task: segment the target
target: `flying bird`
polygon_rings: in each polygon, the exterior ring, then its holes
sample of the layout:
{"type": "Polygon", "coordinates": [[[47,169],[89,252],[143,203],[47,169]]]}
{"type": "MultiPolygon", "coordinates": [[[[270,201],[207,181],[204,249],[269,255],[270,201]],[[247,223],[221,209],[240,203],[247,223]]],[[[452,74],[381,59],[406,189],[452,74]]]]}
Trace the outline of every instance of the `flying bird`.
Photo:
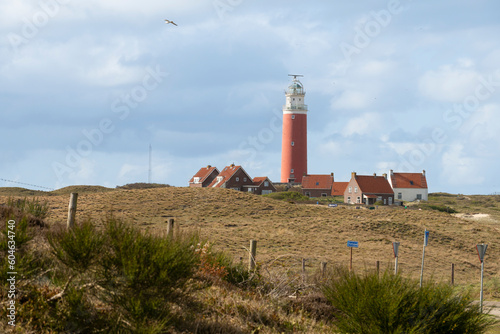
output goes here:
{"type": "Polygon", "coordinates": [[[172,24],[176,26],[178,25],[172,21],[165,19],[165,23],[168,24],[172,24]]]}

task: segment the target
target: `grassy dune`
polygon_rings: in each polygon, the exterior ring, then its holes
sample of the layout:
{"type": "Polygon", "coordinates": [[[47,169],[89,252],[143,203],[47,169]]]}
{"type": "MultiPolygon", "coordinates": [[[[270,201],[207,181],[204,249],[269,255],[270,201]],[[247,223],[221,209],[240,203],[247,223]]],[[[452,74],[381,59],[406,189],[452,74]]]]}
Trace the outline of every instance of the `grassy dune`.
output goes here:
{"type": "MultiPolygon", "coordinates": [[[[374,268],[377,260],[384,267],[393,264],[392,241],[401,241],[399,263],[400,268],[408,275],[416,277],[420,275],[423,236],[425,228],[430,231],[430,240],[426,252],[425,276],[443,280],[450,280],[451,263],[455,264],[455,283],[460,284],[472,284],[478,281],[480,266],[475,249],[475,244],[484,242],[489,244],[486,261],[486,278],[499,278],[500,266],[500,196],[460,196],[444,194],[431,195],[428,202],[403,208],[378,207],[374,210],[341,205],[336,208],[313,204],[295,204],[255,195],[223,189],[198,189],[171,187],[131,190],[84,186],[66,188],[36,196],[43,201],[47,201],[50,208],[48,222],[55,224],[65,224],[70,191],[79,193],[77,217],[83,219],[90,217],[96,219],[102,218],[111,212],[130,221],[144,229],[160,233],[166,229],[166,219],[173,217],[181,229],[198,229],[202,236],[214,242],[216,248],[226,251],[236,259],[243,257],[246,262],[248,244],[251,239],[258,241],[257,262],[274,267],[299,268],[303,257],[308,271],[315,271],[323,261],[333,264],[348,264],[350,254],[346,244],[347,240],[357,240],[361,246],[353,251],[353,267],[358,268],[374,268]],[[449,207],[459,212],[454,214],[432,210],[428,206],[449,207]]],[[[6,202],[8,197],[15,195],[10,188],[6,194],[0,188],[0,203],[6,202]]],[[[20,197],[28,196],[20,191],[20,197]]]]}
{"type": "MultiPolygon", "coordinates": [[[[374,269],[378,260],[382,270],[393,265],[392,241],[400,241],[399,267],[406,277],[419,278],[424,230],[430,230],[429,245],[426,249],[425,279],[449,283],[451,264],[455,263],[455,282],[459,289],[473,288],[478,297],[480,265],[474,245],[483,242],[489,244],[486,260],[485,287],[485,300],[492,301],[500,299],[500,258],[498,246],[500,239],[500,196],[469,196],[442,194],[432,194],[428,202],[412,203],[406,207],[378,207],[374,209],[346,205],[330,208],[325,204],[317,205],[315,200],[295,203],[224,189],[196,189],[171,187],[159,185],[148,189],[144,184],[114,189],[89,186],[73,186],[50,192],[33,192],[19,188],[0,188],[0,205],[26,198],[35,198],[49,209],[43,221],[53,230],[65,225],[70,192],[78,192],[77,221],[94,221],[99,229],[111,215],[132,223],[136,227],[162,237],[166,231],[166,223],[169,218],[175,218],[177,231],[198,231],[202,240],[210,240],[214,251],[222,251],[233,259],[234,263],[247,262],[249,239],[257,240],[257,263],[262,280],[255,287],[242,289],[231,285],[195,280],[188,284],[185,302],[172,304],[172,316],[180,332],[226,333],[266,333],[285,332],[324,333],[333,331],[335,312],[318,289],[322,280],[318,272],[321,262],[327,262],[329,271],[337,265],[348,266],[350,257],[347,240],[358,240],[360,247],[353,250],[353,268],[358,273],[374,269]],[[305,275],[302,274],[302,259],[306,260],[305,275]]],[[[67,278],[56,278],[65,271],[57,270],[43,274],[56,283],[37,291],[47,298],[63,290],[67,278]]],[[[29,244],[37,251],[49,252],[50,247],[44,243],[41,234],[29,244]]],[[[499,333],[500,326],[490,329],[489,334],[499,333]]]]}

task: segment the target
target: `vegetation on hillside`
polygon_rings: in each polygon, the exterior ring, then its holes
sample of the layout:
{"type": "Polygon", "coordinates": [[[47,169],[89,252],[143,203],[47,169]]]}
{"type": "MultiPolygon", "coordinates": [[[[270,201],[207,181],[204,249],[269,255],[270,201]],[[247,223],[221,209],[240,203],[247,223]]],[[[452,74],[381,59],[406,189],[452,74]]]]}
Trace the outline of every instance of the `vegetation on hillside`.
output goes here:
{"type": "Polygon", "coordinates": [[[483,333],[490,327],[498,322],[480,310],[480,306],[475,303],[469,292],[459,293],[449,284],[437,284],[431,281],[425,282],[421,288],[417,281],[405,278],[387,270],[381,275],[373,271],[362,274],[356,274],[340,267],[334,274],[330,280],[323,285],[323,290],[326,297],[337,311],[337,317],[336,326],[341,333],[378,333],[382,334],[401,333],[483,333]]]}
{"type": "MultiPolygon", "coordinates": [[[[37,199],[11,200],[0,209],[0,269],[0,301],[7,302],[8,220],[16,220],[16,270],[21,273],[16,284],[17,331],[44,333],[183,333],[187,332],[210,333],[316,333],[329,332],[356,333],[432,333],[441,332],[484,333],[493,323],[490,318],[480,313],[468,293],[459,293],[451,287],[427,282],[423,289],[416,289],[413,281],[386,273],[379,277],[375,273],[355,274],[342,269],[322,276],[318,273],[306,276],[289,270],[274,271],[259,262],[256,271],[249,271],[240,263],[235,263],[227,253],[215,250],[212,243],[201,239],[198,233],[181,233],[177,229],[173,235],[146,232],[113,216],[106,216],[99,224],[91,218],[83,220],[70,230],[59,224],[48,224],[43,220],[48,214],[48,204],[37,199]]],[[[6,319],[6,308],[1,308],[0,318],[6,319]]],[[[0,332],[9,328],[5,321],[0,325],[0,332]]]]}

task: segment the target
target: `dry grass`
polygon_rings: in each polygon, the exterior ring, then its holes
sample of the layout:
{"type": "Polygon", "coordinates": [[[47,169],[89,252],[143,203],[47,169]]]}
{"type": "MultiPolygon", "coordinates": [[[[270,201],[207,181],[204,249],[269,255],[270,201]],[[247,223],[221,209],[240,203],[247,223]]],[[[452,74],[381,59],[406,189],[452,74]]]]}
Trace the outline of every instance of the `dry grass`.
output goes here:
{"type": "MultiPolygon", "coordinates": [[[[482,242],[489,244],[486,261],[486,277],[498,277],[500,270],[500,253],[498,249],[500,242],[500,196],[455,196],[451,195],[431,196],[430,203],[451,206],[461,213],[489,213],[488,219],[470,219],[466,216],[459,217],[433,210],[427,210],[381,207],[375,210],[342,205],[336,208],[319,205],[292,204],[250,194],[223,189],[189,188],[168,187],[164,188],[129,190],[85,186],[68,188],[37,197],[49,203],[50,211],[47,221],[57,224],[66,222],[69,192],[79,192],[77,216],[81,219],[89,217],[101,218],[110,212],[133,222],[142,228],[160,233],[164,232],[168,218],[173,216],[182,229],[198,229],[203,237],[215,242],[216,248],[228,252],[237,260],[248,257],[246,248],[251,239],[258,241],[257,261],[261,264],[272,264],[274,268],[300,269],[302,257],[307,259],[306,265],[309,271],[315,271],[323,260],[332,264],[348,264],[350,254],[346,244],[347,240],[359,240],[360,247],[353,250],[353,265],[355,269],[374,268],[376,261],[380,261],[382,267],[393,264],[392,241],[401,241],[399,268],[408,275],[418,277],[420,273],[423,233],[426,228],[430,231],[430,240],[426,252],[425,276],[441,280],[449,280],[451,264],[455,264],[455,283],[460,284],[471,284],[478,281],[480,264],[474,246],[482,242]]],[[[6,196],[0,196],[0,203],[5,203],[13,194],[10,189],[6,196]]]]}
{"type": "MultiPolygon", "coordinates": [[[[200,314],[193,314],[191,319],[186,319],[190,331],[210,333],[283,332],[332,332],[332,311],[316,291],[317,284],[321,279],[318,272],[321,262],[328,262],[329,269],[336,265],[349,265],[350,252],[346,246],[347,240],[358,240],[361,248],[353,250],[353,266],[356,271],[374,270],[376,261],[380,261],[381,269],[393,265],[392,241],[401,241],[399,267],[407,276],[419,277],[424,229],[431,231],[429,245],[426,249],[425,277],[449,282],[451,265],[455,263],[455,281],[457,285],[478,287],[480,271],[475,245],[482,242],[489,244],[486,260],[486,299],[498,299],[498,279],[500,272],[500,196],[461,196],[441,194],[430,197],[429,204],[450,206],[458,211],[456,215],[425,209],[425,202],[406,209],[399,207],[380,207],[375,210],[343,205],[332,209],[325,205],[293,204],[260,196],[224,189],[162,187],[149,189],[115,189],[86,186],[74,186],[51,192],[32,192],[18,188],[0,188],[0,205],[7,203],[9,197],[23,198],[33,196],[48,203],[50,210],[46,222],[51,225],[65,224],[68,210],[69,192],[79,192],[77,219],[94,218],[98,221],[110,213],[132,222],[141,228],[161,235],[165,233],[167,219],[173,217],[182,230],[198,230],[202,238],[215,242],[215,250],[222,250],[237,260],[247,261],[249,240],[257,240],[257,262],[264,280],[270,283],[268,288],[246,290],[217,284],[201,289],[193,289],[191,304],[200,306],[200,314]],[[302,258],[306,259],[305,276],[302,272],[302,258]],[[473,214],[488,214],[482,217],[473,214]]],[[[489,333],[500,333],[496,328],[489,333]]]]}

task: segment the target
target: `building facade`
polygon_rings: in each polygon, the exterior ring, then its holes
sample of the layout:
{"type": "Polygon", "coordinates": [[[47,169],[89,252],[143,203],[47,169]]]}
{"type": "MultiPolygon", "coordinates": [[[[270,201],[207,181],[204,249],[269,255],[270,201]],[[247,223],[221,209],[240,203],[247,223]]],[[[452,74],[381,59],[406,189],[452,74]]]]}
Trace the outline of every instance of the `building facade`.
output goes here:
{"type": "Polygon", "coordinates": [[[389,179],[388,179],[393,189],[396,201],[407,201],[424,200],[428,200],[428,189],[425,170],[422,171],[422,173],[396,173],[392,170],[390,170],[389,179]]]}
{"type": "Polygon", "coordinates": [[[371,205],[377,202],[379,202],[385,205],[390,205],[394,204],[394,192],[387,179],[387,173],[380,177],[373,173],[373,176],[363,175],[357,175],[354,171],[344,193],[344,202],[350,204],[362,204],[371,205]]]}

